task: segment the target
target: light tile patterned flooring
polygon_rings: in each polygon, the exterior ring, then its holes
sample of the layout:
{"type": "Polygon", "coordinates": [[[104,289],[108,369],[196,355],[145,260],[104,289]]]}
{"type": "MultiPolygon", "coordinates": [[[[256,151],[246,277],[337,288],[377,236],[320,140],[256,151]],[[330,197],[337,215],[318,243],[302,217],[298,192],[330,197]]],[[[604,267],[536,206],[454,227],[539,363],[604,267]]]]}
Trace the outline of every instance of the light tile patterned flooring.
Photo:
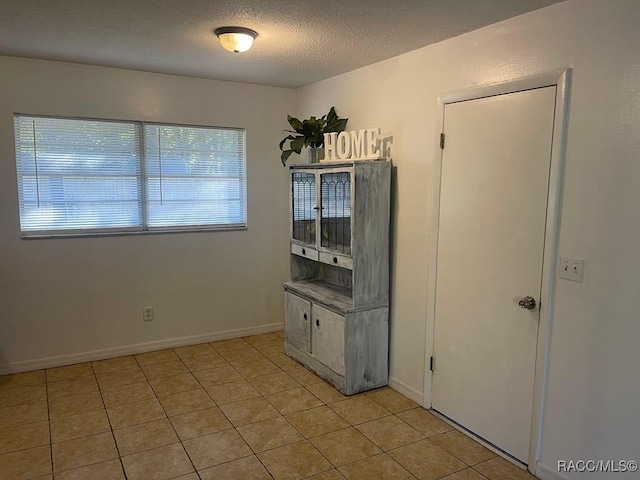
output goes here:
{"type": "Polygon", "coordinates": [[[0,480],[38,479],[73,480],[229,480],[376,479],[516,480],[534,478],[452,428],[389,387],[348,398],[283,354],[282,332],[277,332],[94,362],[0,377],[0,480]]]}

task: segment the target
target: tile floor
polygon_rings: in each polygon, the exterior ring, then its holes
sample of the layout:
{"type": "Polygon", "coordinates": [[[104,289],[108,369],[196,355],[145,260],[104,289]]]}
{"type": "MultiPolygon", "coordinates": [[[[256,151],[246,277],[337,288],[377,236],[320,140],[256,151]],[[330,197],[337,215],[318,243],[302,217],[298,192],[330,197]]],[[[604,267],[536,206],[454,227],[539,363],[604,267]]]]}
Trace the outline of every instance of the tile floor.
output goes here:
{"type": "Polygon", "coordinates": [[[388,387],[348,398],[283,354],[282,332],[278,332],[12,375],[0,377],[0,480],[36,479],[41,480],[192,480],[259,479],[296,480],[380,479],[513,480],[533,478],[436,418],[410,400],[388,387]]]}

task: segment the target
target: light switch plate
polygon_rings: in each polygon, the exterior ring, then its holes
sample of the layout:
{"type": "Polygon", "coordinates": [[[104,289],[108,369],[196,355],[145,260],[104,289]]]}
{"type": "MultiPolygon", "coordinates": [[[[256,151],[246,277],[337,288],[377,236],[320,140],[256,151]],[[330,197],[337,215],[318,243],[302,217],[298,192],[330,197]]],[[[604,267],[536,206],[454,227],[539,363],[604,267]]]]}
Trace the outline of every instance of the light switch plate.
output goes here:
{"type": "Polygon", "coordinates": [[[561,256],[560,258],[558,276],[561,278],[577,282],[583,282],[584,276],[585,259],[583,258],[570,257],[566,256],[561,256]]]}

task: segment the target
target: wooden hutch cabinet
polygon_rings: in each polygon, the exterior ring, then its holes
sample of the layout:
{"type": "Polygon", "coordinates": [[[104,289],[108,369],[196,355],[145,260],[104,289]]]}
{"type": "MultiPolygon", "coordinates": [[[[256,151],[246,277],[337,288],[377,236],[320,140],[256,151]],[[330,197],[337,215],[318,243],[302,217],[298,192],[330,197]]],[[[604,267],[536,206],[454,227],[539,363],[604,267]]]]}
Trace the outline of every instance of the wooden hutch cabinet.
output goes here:
{"type": "Polygon", "coordinates": [[[331,383],[343,393],[349,395],[386,385],[388,381],[389,249],[391,163],[379,160],[364,160],[290,166],[290,194],[291,280],[285,284],[285,352],[331,383]]]}

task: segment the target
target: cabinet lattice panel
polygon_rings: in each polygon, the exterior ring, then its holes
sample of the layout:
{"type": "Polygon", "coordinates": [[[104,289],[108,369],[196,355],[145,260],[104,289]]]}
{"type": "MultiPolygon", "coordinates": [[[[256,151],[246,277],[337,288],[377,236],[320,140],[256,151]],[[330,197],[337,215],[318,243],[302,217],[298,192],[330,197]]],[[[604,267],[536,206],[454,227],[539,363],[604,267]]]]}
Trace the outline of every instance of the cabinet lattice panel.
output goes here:
{"type": "Polygon", "coordinates": [[[316,176],[312,173],[296,172],[292,174],[292,214],[293,218],[292,235],[295,240],[310,244],[315,244],[316,240],[316,208],[317,204],[316,197],[316,176]]]}
{"type": "Polygon", "coordinates": [[[334,173],[321,174],[321,197],[322,201],[321,222],[321,246],[333,251],[347,254],[351,254],[351,176],[349,172],[338,172],[334,173]]]}

